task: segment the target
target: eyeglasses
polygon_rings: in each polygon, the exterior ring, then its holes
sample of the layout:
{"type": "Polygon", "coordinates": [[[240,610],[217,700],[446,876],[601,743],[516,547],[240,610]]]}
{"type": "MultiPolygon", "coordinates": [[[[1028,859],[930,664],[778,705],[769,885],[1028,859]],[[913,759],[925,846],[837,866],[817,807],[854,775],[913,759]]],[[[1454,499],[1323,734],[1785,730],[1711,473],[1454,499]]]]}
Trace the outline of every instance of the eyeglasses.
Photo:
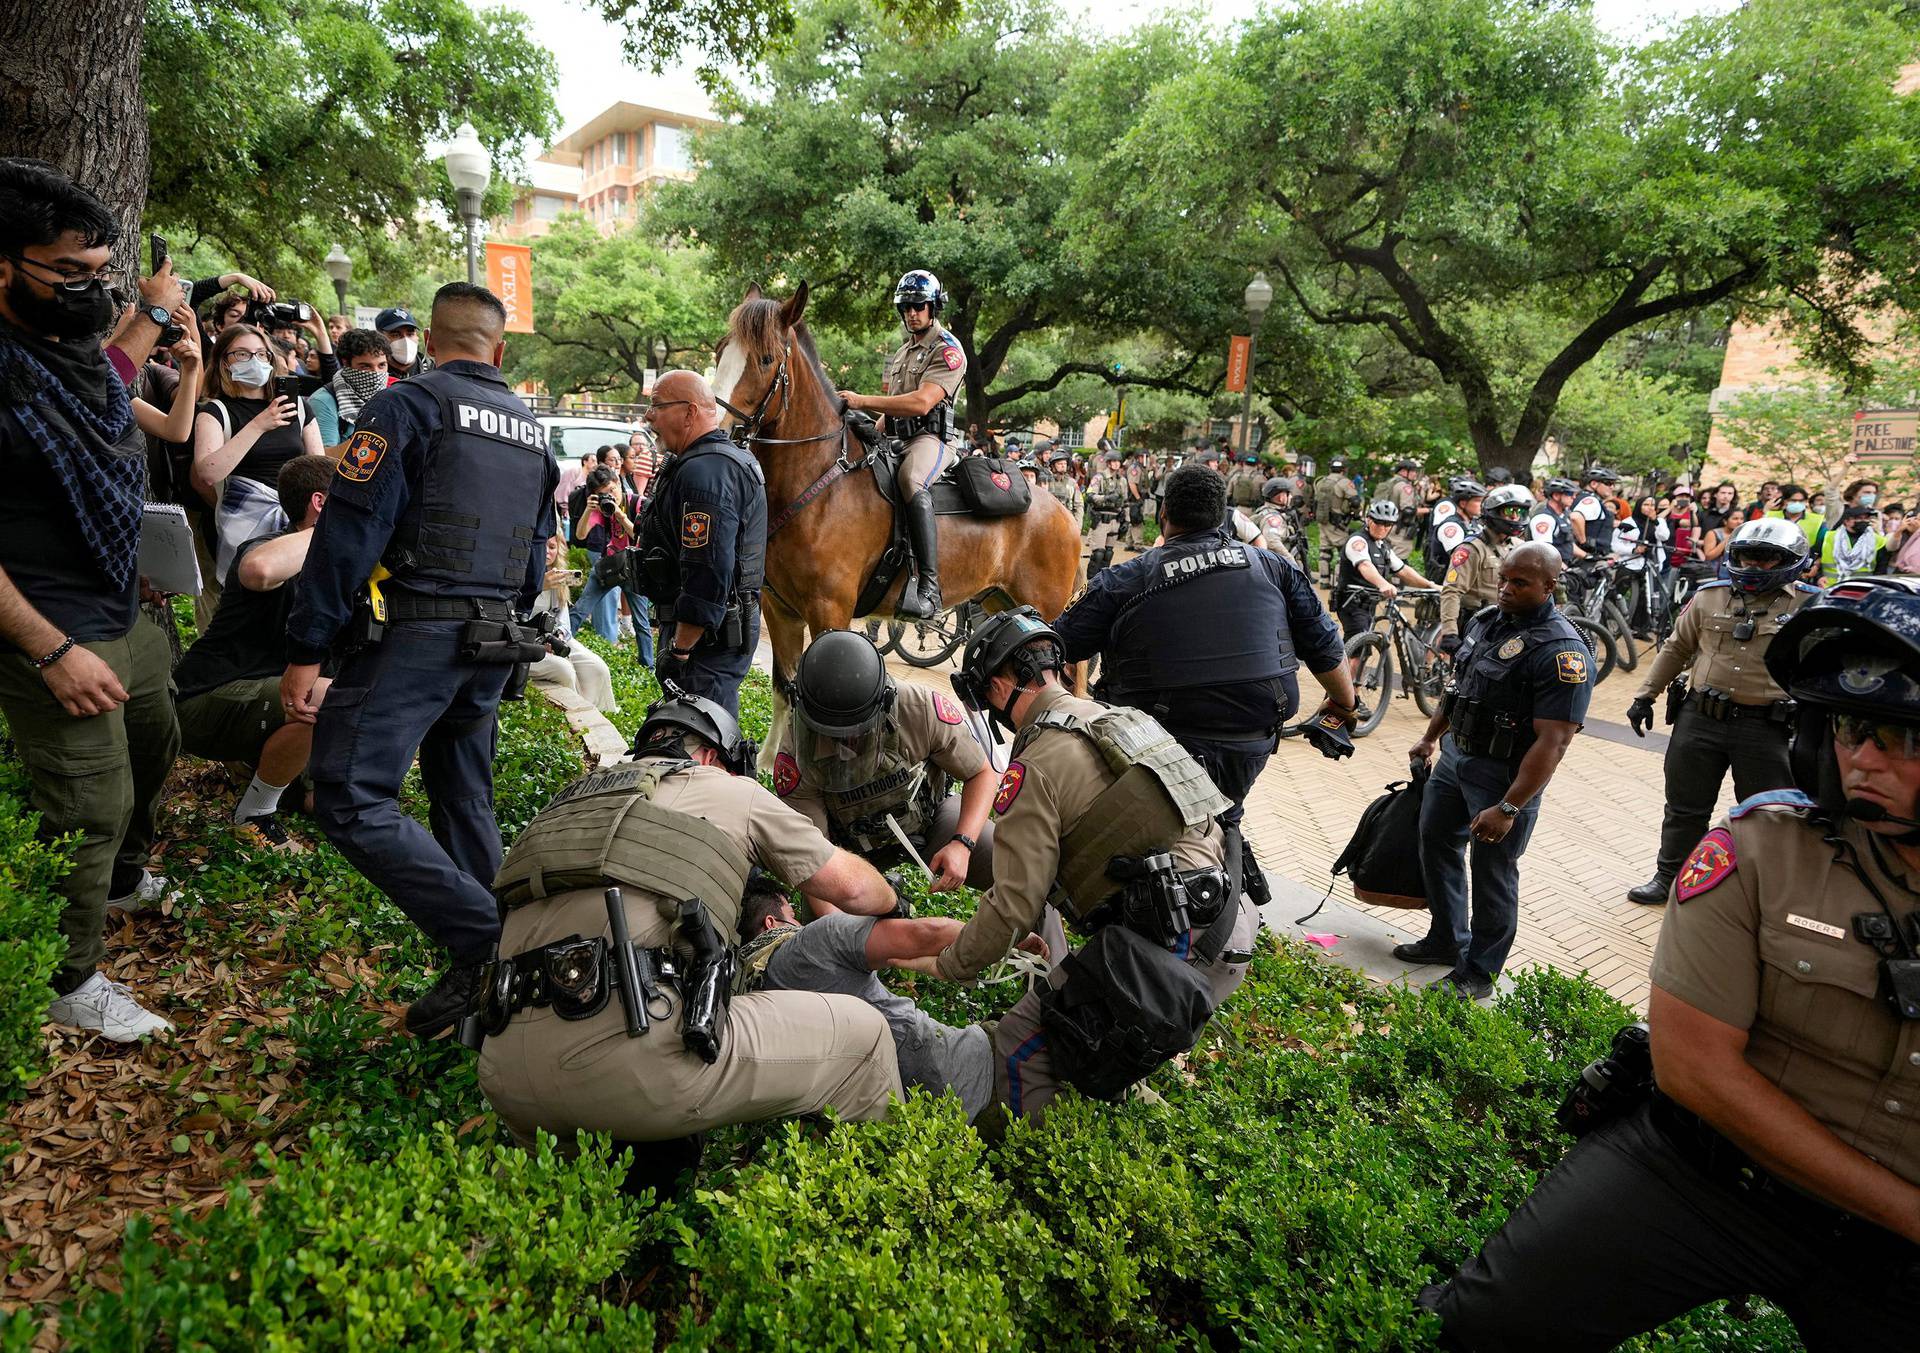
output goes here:
{"type": "Polygon", "coordinates": [[[1851,715],[1834,715],[1833,730],[1837,742],[1850,750],[1857,749],[1870,739],[1878,750],[1895,759],[1910,760],[1920,757],[1920,726],[1851,715]]]}
{"type": "Polygon", "coordinates": [[[99,283],[110,289],[120,286],[127,280],[127,269],[110,267],[96,272],[78,273],[61,272],[56,266],[15,253],[8,252],[4,256],[29,269],[39,269],[52,274],[52,280],[40,279],[56,289],[79,292],[99,283]]]}
{"type": "Polygon", "coordinates": [[[690,400],[677,400],[659,401],[655,400],[646,412],[649,416],[663,409],[679,405],[690,405],[694,402],[690,400]]]}
{"type": "Polygon", "coordinates": [[[265,359],[269,356],[266,351],[241,349],[236,347],[227,352],[223,360],[229,365],[237,365],[250,359],[257,358],[265,359]]]}

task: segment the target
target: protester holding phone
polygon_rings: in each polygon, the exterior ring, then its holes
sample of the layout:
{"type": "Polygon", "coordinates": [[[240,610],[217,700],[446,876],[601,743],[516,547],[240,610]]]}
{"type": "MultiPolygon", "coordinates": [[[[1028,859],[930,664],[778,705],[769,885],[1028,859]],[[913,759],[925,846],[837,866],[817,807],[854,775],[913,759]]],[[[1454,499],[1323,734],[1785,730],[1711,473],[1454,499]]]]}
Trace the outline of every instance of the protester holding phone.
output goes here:
{"type": "Polygon", "coordinates": [[[254,325],[229,325],[214,346],[209,397],[195,419],[192,484],[216,509],[216,569],[223,578],[240,544],[258,536],[284,529],[288,524],[275,490],[280,467],[295,456],[325,454],[318,426],[295,389],[276,346],[254,325]]]}

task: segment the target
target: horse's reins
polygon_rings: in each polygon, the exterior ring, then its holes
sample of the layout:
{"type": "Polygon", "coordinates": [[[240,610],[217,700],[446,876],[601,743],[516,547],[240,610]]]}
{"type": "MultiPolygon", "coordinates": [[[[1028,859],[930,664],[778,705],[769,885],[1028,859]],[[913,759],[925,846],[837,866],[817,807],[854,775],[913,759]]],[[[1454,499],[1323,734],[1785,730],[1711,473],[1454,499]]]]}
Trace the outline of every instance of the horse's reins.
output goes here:
{"type": "MultiPolygon", "coordinates": [[[[743,448],[752,443],[768,446],[799,446],[827,440],[836,435],[836,430],[795,438],[772,438],[761,435],[759,429],[770,415],[770,406],[776,394],[786,397],[792,392],[788,368],[792,340],[785,340],[776,374],[751,414],[747,414],[725,399],[716,397],[718,403],[740,421],[733,430],[733,440],[743,448]]],[[[767,534],[770,539],[835,482],[857,468],[848,458],[847,426],[843,420],[837,430],[841,443],[840,453],[832,465],[769,523],[767,534]]]]}

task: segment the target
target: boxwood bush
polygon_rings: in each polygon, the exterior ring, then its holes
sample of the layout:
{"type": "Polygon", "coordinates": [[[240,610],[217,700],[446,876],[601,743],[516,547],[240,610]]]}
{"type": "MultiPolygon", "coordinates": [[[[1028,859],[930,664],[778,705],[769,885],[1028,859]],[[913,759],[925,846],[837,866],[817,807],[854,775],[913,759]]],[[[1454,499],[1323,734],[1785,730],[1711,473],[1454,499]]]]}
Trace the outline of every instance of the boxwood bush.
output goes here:
{"type": "MultiPolygon", "coordinates": [[[[53,996],[49,981],[66,950],[56,925],[64,902],[53,886],[70,869],[71,859],[60,843],[48,843],[38,837],[39,817],[28,805],[26,779],[17,763],[0,760],[0,1107],[14,1099],[21,1087],[46,1069],[44,1027],[47,1004],[53,996]]],[[[0,1133],[0,1159],[13,1149],[0,1133]]]]}

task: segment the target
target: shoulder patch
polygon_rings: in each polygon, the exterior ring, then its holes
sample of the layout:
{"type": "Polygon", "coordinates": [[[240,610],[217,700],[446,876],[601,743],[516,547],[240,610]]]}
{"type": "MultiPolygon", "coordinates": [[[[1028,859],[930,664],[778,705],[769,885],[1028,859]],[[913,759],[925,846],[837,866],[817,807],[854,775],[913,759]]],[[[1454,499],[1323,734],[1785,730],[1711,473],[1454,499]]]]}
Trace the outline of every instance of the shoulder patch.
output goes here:
{"type": "Polygon", "coordinates": [[[681,543],[684,549],[699,549],[707,546],[711,536],[711,515],[707,512],[690,510],[684,513],[681,531],[681,543]]]}
{"type": "Polygon", "coordinates": [[[1739,820],[1759,808],[1778,807],[1796,810],[1815,808],[1816,804],[1809,796],[1797,789],[1776,789],[1757,794],[1742,801],[1733,808],[1729,815],[1731,820],[1739,820]]]}
{"type": "Polygon", "coordinates": [[[1531,524],[1531,533],[1536,539],[1547,540],[1552,536],[1555,524],[1552,518],[1543,515],[1534,517],[1531,524]]]}
{"type": "Polygon", "coordinates": [[[1005,772],[993,802],[993,811],[996,816],[1004,815],[1012,805],[1023,787],[1026,776],[1024,765],[1019,761],[1012,761],[1005,772]]]}
{"type": "Polygon", "coordinates": [[[949,370],[959,370],[964,361],[964,356],[958,340],[946,334],[941,350],[945,364],[949,370]]]}
{"type": "Polygon", "coordinates": [[[364,483],[372,477],[388,450],[388,441],[383,435],[369,430],[358,430],[353,433],[341,456],[337,469],[338,476],[353,482],[364,483]]]}
{"type": "Polygon", "coordinates": [[[937,717],[941,722],[951,725],[961,725],[964,720],[963,712],[953,699],[942,693],[933,692],[934,709],[937,717]]]}
{"type": "Polygon", "coordinates": [[[800,774],[796,760],[792,754],[782,751],[777,755],[774,767],[773,778],[774,789],[779,797],[784,798],[789,796],[799,784],[800,774]]]}
{"type": "Polygon", "coordinates": [[[1733,838],[1725,828],[1715,828],[1707,833],[1696,846],[1677,875],[1674,887],[1674,895],[1676,903],[1684,903],[1716,886],[1735,871],[1736,861],[1733,838]]]}
{"type": "Polygon", "coordinates": [[[1470,547],[1464,543],[1454,551],[1450,560],[1450,568],[1455,569],[1464,567],[1470,558],[1470,547]]]}
{"type": "Polygon", "coordinates": [[[1587,656],[1584,652],[1562,651],[1556,655],[1556,674],[1559,681],[1568,684],[1582,685],[1586,683],[1588,669],[1587,656]]]}

